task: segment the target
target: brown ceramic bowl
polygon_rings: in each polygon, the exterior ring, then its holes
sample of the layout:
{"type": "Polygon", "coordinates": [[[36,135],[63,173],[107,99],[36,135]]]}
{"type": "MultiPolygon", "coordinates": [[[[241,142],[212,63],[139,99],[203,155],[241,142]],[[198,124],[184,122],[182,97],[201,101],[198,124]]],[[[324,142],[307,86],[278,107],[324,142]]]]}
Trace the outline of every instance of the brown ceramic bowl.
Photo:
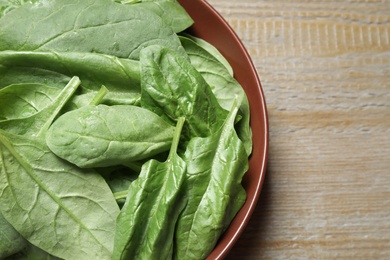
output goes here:
{"type": "Polygon", "coordinates": [[[243,231],[249,220],[257,203],[265,176],[268,148],[268,120],[266,106],[261,84],[256,70],[244,46],[233,30],[219,13],[209,4],[204,0],[178,0],[181,4],[188,12],[195,22],[188,32],[213,44],[225,57],[229,62],[233,68],[235,76],[246,92],[249,100],[251,116],[251,126],[253,133],[253,152],[250,158],[248,171],[245,175],[243,181],[243,185],[247,193],[247,200],[230,225],[212,252],[207,259],[223,259],[228,253],[243,231]]]}

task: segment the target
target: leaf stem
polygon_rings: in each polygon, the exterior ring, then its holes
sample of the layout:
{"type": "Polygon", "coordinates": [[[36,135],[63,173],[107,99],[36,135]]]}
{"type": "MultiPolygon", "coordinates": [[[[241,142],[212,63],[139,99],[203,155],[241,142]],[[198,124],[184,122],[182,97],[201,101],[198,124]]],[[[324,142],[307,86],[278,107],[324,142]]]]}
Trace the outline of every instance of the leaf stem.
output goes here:
{"type": "Polygon", "coordinates": [[[71,79],[61,92],[51,104],[47,107],[46,108],[46,112],[41,113],[41,120],[45,121],[42,125],[42,127],[37,131],[36,136],[39,137],[43,137],[55,118],[77,89],[80,86],[81,82],[79,78],[80,77],[75,76],[71,78],[71,79]]]}
{"type": "Polygon", "coordinates": [[[168,159],[175,155],[177,152],[177,150],[180,140],[182,129],[185,122],[185,118],[183,117],[179,117],[177,121],[177,122],[173,138],[170,150],[168,157],[168,159]]]}
{"type": "Polygon", "coordinates": [[[102,85],[98,92],[94,97],[90,103],[90,105],[99,105],[108,92],[108,89],[103,85],[102,85]]]}
{"type": "Polygon", "coordinates": [[[113,193],[114,197],[116,201],[123,199],[127,199],[126,198],[128,194],[128,190],[126,190],[122,191],[113,193]]]}

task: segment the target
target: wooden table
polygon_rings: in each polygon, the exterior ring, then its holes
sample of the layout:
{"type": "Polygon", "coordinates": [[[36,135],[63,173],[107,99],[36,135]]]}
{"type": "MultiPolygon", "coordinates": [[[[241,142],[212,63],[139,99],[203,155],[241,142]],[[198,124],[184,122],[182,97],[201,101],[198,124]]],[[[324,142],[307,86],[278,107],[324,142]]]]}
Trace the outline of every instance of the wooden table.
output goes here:
{"type": "Polygon", "coordinates": [[[227,259],[390,259],[390,1],[311,1],[209,0],[212,5],[222,14],[239,36],[250,53],[261,79],[268,107],[270,129],[270,145],[267,175],[258,205],[249,224],[227,259]]]}

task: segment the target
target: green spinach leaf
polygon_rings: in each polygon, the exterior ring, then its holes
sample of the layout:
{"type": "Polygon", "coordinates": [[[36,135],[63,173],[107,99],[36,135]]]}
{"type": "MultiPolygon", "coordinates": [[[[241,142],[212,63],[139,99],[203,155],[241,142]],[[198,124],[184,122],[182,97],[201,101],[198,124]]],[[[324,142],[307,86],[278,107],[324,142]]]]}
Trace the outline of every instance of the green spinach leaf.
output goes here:
{"type": "Polygon", "coordinates": [[[9,86],[0,90],[0,121],[19,118],[23,118],[31,116],[42,110],[56,98],[61,91],[57,88],[51,87],[41,84],[35,83],[22,83],[9,86]]]}
{"type": "MultiPolygon", "coordinates": [[[[166,24],[170,26],[174,32],[178,33],[183,31],[189,27],[193,24],[193,20],[181,5],[175,0],[142,0],[136,2],[136,4],[153,12],[160,16],[166,24]]],[[[130,4],[135,1],[129,0],[131,1],[121,1],[121,3],[126,4],[130,4]]]]}
{"type": "Polygon", "coordinates": [[[16,253],[20,251],[25,247],[27,246],[27,242],[13,227],[4,217],[0,211],[0,259],[2,259],[6,257],[16,253]]]}
{"type": "Polygon", "coordinates": [[[56,257],[37,247],[31,244],[28,244],[23,250],[4,259],[7,260],[61,260],[61,258],[56,257]]]}
{"type": "Polygon", "coordinates": [[[213,249],[221,235],[245,201],[246,195],[241,183],[242,178],[248,167],[248,160],[244,145],[238,137],[234,128],[235,119],[238,109],[237,105],[234,105],[223,125],[217,132],[206,138],[193,138],[189,143],[186,151],[184,155],[184,159],[187,165],[187,169],[185,185],[188,202],[178,221],[175,233],[175,259],[204,259],[213,249]]]}
{"type": "Polygon", "coordinates": [[[25,135],[40,136],[44,135],[55,118],[59,112],[70,98],[76,90],[80,84],[80,81],[78,77],[73,77],[56,98],[42,110],[30,116],[22,118],[17,118],[6,120],[0,121],[0,129],[16,134],[21,135],[25,135]]]}
{"type": "MultiPolygon", "coordinates": [[[[69,77],[76,75],[82,80],[82,93],[97,92],[102,85],[106,86],[109,92],[105,99],[105,103],[120,103],[133,104],[139,102],[140,96],[140,81],[139,62],[128,59],[121,59],[114,56],[98,54],[97,53],[59,52],[6,51],[0,51],[0,64],[13,70],[20,68],[36,68],[41,70],[52,71],[60,74],[56,76],[60,79],[65,75],[69,77]]],[[[24,69],[23,74],[25,78],[28,74],[24,69]]],[[[37,72],[34,69],[33,75],[37,72]]],[[[31,82],[36,82],[36,78],[31,82]]]]}
{"type": "Polygon", "coordinates": [[[192,65],[196,68],[210,86],[219,103],[224,109],[229,110],[237,98],[241,104],[238,114],[239,119],[235,126],[239,137],[244,143],[248,156],[251,154],[252,148],[252,134],[250,126],[250,111],[248,99],[242,87],[233,76],[228,64],[226,62],[221,54],[213,47],[212,47],[203,40],[193,37],[189,38],[185,37],[180,37],[183,46],[187,53],[192,65]]]}
{"type": "Polygon", "coordinates": [[[152,159],[143,165],[140,175],[130,186],[126,201],[117,220],[117,229],[115,237],[115,241],[113,259],[171,259],[173,252],[173,238],[176,221],[185,204],[184,193],[182,187],[185,175],[186,168],[186,164],[177,154],[177,147],[179,142],[181,130],[184,122],[184,118],[179,118],[168,159],[163,163],[152,159]]]}
{"type": "MultiPolygon", "coordinates": [[[[204,50],[202,52],[207,50],[208,54],[202,57],[206,63],[210,54],[211,55],[221,63],[226,69],[229,75],[232,77],[234,76],[234,72],[233,69],[230,64],[226,59],[219,51],[218,49],[211,44],[204,40],[200,38],[194,36],[187,33],[182,33],[179,37],[184,48],[185,48],[187,53],[190,53],[195,54],[193,53],[195,52],[191,51],[192,44],[197,44],[194,46],[197,50],[199,47],[204,50]],[[190,40],[190,42],[186,41],[190,40]]],[[[219,68],[220,64],[216,66],[219,68]]],[[[209,68],[212,69],[212,67],[209,68]]]]}
{"type": "Polygon", "coordinates": [[[246,195],[241,183],[242,177],[248,167],[248,159],[252,149],[248,101],[242,88],[234,78],[232,69],[221,53],[207,42],[187,34],[177,35],[194,22],[176,0],[0,0],[0,257],[24,249],[8,258],[15,259],[159,259],[201,259],[207,257],[244,202],[246,195]],[[20,238],[22,244],[8,243],[11,237],[20,238]],[[108,95],[98,93],[102,85],[108,88],[108,95]]]}
{"type": "Polygon", "coordinates": [[[58,89],[62,89],[70,80],[73,75],[69,76],[64,75],[56,72],[38,68],[28,67],[28,63],[24,66],[5,66],[1,64],[1,58],[0,61],[0,89],[4,88],[10,85],[21,84],[40,84],[58,88],[58,89]]]}
{"type": "Polygon", "coordinates": [[[112,55],[122,58],[138,59],[140,50],[147,46],[157,44],[185,53],[176,34],[160,17],[153,12],[136,5],[124,5],[107,0],[59,0],[55,1],[44,1],[33,8],[28,5],[24,5],[3,16],[0,20],[0,50],[36,51],[81,52],[93,52],[112,55]]]}
{"type": "Polygon", "coordinates": [[[92,170],[84,171],[58,158],[50,151],[41,138],[37,137],[29,137],[16,135],[0,130],[0,207],[3,215],[21,235],[30,242],[53,255],[67,259],[110,259],[112,253],[115,224],[115,219],[119,212],[118,207],[108,186],[102,177],[92,170]]]}
{"type": "Polygon", "coordinates": [[[176,121],[180,117],[185,117],[187,124],[186,128],[188,133],[186,135],[190,137],[195,136],[205,137],[216,131],[222,123],[228,112],[221,108],[210,87],[197,70],[192,66],[187,58],[174,51],[160,46],[150,46],[141,52],[140,66],[141,70],[141,106],[146,108],[152,111],[172,122],[176,121]]]}
{"type": "Polygon", "coordinates": [[[59,117],[52,125],[47,133],[46,141],[50,149],[58,156],[82,168],[91,167],[103,167],[115,165],[124,165],[131,162],[145,159],[162,152],[168,150],[171,144],[174,131],[174,127],[169,124],[158,116],[148,110],[139,107],[122,105],[114,106],[99,105],[97,106],[86,106],[79,109],[68,112],[59,117]]]}

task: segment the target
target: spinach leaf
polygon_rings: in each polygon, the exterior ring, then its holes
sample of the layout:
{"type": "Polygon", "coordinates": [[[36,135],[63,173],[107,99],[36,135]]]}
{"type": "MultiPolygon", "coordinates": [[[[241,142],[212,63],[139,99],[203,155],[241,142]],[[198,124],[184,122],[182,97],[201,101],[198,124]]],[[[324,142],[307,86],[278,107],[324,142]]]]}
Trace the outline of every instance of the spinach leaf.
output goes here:
{"type": "Polygon", "coordinates": [[[216,131],[222,123],[228,112],[221,108],[210,87],[199,72],[192,66],[187,58],[172,50],[159,46],[151,46],[142,50],[140,57],[141,81],[141,106],[146,108],[154,112],[172,122],[176,120],[180,117],[185,117],[187,124],[186,128],[189,133],[185,134],[190,137],[195,136],[205,137],[216,131]]]}
{"type": "Polygon", "coordinates": [[[30,116],[22,118],[17,118],[6,120],[0,121],[0,129],[16,134],[20,135],[24,135],[41,136],[45,134],[50,125],[56,117],[58,113],[76,90],[80,84],[80,81],[78,77],[73,77],[56,98],[51,101],[45,108],[34,114],[30,116]]]}
{"type": "Polygon", "coordinates": [[[239,138],[244,142],[248,157],[251,153],[252,149],[252,134],[250,126],[250,111],[248,99],[242,87],[233,76],[228,64],[226,62],[220,53],[213,47],[211,47],[204,41],[194,37],[189,38],[185,37],[180,37],[181,42],[187,53],[192,65],[196,68],[210,86],[219,103],[224,109],[229,110],[237,98],[241,103],[238,115],[240,119],[235,125],[239,138]]]}
{"type": "Polygon", "coordinates": [[[108,186],[102,177],[92,170],[82,170],[58,158],[50,151],[41,138],[21,136],[13,134],[0,130],[0,206],[2,214],[18,232],[30,242],[51,254],[66,259],[109,259],[112,253],[115,224],[115,219],[119,211],[118,207],[108,186]]]}
{"type": "Polygon", "coordinates": [[[175,0],[136,0],[138,1],[130,0],[125,0],[120,2],[123,4],[136,4],[153,12],[160,16],[166,24],[170,26],[174,32],[178,33],[183,31],[189,27],[193,24],[193,20],[181,5],[175,0]]]}
{"type": "Polygon", "coordinates": [[[58,258],[35,246],[31,244],[28,244],[23,250],[4,259],[7,260],[59,260],[62,258],[58,258]]]}
{"type": "Polygon", "coordinates": [[[57,97],[60,92],[60,90],[56,88],[47,86],[42,84],[24,83],[9,86],[0,90],[0,121],[18,118],[22,118],[31,116],[35,114],[43,109],[57,97]]]}
{"type": "Polygon", "coordinates": [[[0,59],[0,89],[4,88],[10,85],[30,83],[45,85],[62,89],[70,80],[73,75],[69,76],[71,77],[56,72],[38,68],[30,67],[29,68],[27,63],[26,66],[5,66],[1,64],[2,59],[0,59]]]}
{"type": "Polygon", "coordinates": [[[27,242],[9,223],[0,212],[0,259],[4,258],[20,251],[25,247],[27,246],[27,242]]]}
{"type": "Polygon", "coordinates": [[[244,145],[238,137],[234,128],[235,118],[239,107],[235,104],[222,126],[217,132],[206,138],[193,138],[189,143],[186,151],[184,155],[184,159],[187,165],[187,169],[185,185],[188,202],[178,221],[175,233],[175,259],[204,259],[211,252],[221,235],[245,201],[246,194],[241,184],[242,177],[248,168],[248,160],[244,145]]]}
{"type": "MultiPolygon", "coordinates": [[[[114,56],[98,54],[97,53],[59,52],[7,51],[0,51],[0,64],[6,67],[14,69],[20,67],[26,68],[26,67],[43,69],[59,73],[58,78],[61,78],[61,74],[68,76],[78,75],[82,82],[83,93],[87,93],[91,91],[97,92],[102,85],[106,86],[109,92],[105,99],[107,103],[135,103],[139,102],[140,96],[140,81],[139,62],[128,59],[121,59],[114,56]]],[[[24,75],[27,73],[24,71],[24,75]]]]}
{"type": "MultiPolygon", "coordinates": [[[[224,56],[220,53],[218,49],[206,41],[200,38],[194,36],[187,33],[182,33],[179,37],[183,46],[184,47],[185,47],[187,54],[188,52],[192,53],[191,48],[194,43],[194,48],[200,48],[209,53],[204,57],[205,61],[207,61],[209,54],[211,55],[221,63],[226,69],[229,75],[232,77],[234,76],[233,68],[231,66],[224,56]],[[190,42],[186,41],[190,40],[190,42]]],[[[220,64],[218,64],[219,68],[220,64]]],[[[212,67],[209,68],[212,69],[212,67]]]]}
{"type": "MultiPolygon", "coordinates": [[[[9,227],[28,240],[26,247],[11,259],[57,258],[74,259],[158,259],[163,258],[196,259],[205,258],[213,248],[222,233],[245,201],[245,192],[241,185],[241,179],[248,166],[248,156],[251,151],[251,134],[249,126],[249,106],[244,92],[233,76],[232,68],[215,48],[203,40],[187,35],[180,38],[176,35],[194,22],[176,0],[30,0],[37,3],[17,3],[18,0],[0,0],[0,223],[3,215],[7,225],[0,226],[0,232],[9,227]],[[108,89],[108,95],[98,95],[102,84],[108,89]]],[[[0,234],[0,256],[2,243],[0,234]]]]}
{"type": "Polygon", "coordinates": [[[101,167],[124,164],[145,159],[162,152],[168,150],[171,144],[174,131],[174,127],[170,125],[158,116],[148,110],[135,106],[129,106],[123,105],[113,106],[99,105],[97,106],[86,106],[81,108],[64,114],[57,119],[52,125],[46,135],[46,141],[50,149],[58,156],[82,168],[91,167],[101,167]]]}
{"type": "Polygon", "coordinates": [[[0,0],[0,18],[5,15],[10,11],[22,5],[27,4],[38,2],[40,0],[0,0]]]}
{"type": "Polygon", "coordinates": [[[0,20],[0,50],[36,51],[81,52],[93,52],[112,55],[122,58],[138,59],[140,50],[147,46],[157,44],[185,53],[176,34],[160,17],[153,12],[136,5],[123,5],[107,0],[59,0],[55,1],[44,1],[33,8],[28,5],[24,5],[10,12],[0,20]]]}
{"type": "Polygon", "coordinates": [[[168,159],[163,163],[152,159],[143,165],[140,175],[130,186],[126,201],[117,220],[117,227],[115,239],[113,259],[168,259],[172,257],[173,247],[173,239],[175,224],[179,214],[184,206],[185,202],[182,186],[184,180],[186,168],[185,162],[177,155],[177,147],[179,142],[181,130],[184,122],[184,118],[179,118],[168,159]]]}

